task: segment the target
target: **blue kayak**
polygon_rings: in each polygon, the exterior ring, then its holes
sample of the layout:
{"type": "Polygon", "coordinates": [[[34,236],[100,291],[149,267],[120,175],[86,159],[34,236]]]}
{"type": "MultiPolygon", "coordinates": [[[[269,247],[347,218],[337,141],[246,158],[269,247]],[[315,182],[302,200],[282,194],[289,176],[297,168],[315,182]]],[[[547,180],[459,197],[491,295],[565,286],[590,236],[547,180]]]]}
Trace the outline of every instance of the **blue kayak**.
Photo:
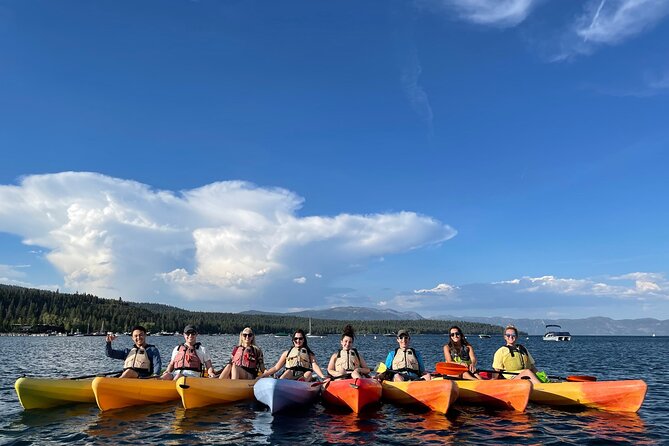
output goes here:
{"type": "Polygon", "coordinates": [[[254,392],[256,399],[270,408],[271,413],[274,413],[297,407],[306,407],[314,402],[320,394],[321,386],[321,382],[308,382],[284,379],[262,378],[257,381],[254,386],[254,392]]]}

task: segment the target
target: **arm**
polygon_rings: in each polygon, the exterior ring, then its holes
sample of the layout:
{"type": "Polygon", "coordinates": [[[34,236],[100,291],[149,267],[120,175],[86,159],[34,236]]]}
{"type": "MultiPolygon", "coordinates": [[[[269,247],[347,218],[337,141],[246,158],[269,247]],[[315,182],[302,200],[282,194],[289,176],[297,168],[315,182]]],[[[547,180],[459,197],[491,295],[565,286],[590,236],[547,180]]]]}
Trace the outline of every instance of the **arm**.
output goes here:
{"type": "Polygon", "coordinates": [[[448,362],[453,362],[450,352],[450,349],[448,344],[446,344],[443,346],[443,350],[445,361],[448,362]]]}
{"type": "Polygon", "coordinates": [[[315,355],[311,354],[311,362],[313,370],[314,370],[321,379],[326,379],[326,377],[319,366],[316,361],[315,355]]]}
{"type": "Polygon", "coordinates": [[[363,357],[359,354],[360,363],[360,367],[358,368],[358,372],[364,375],[368,375],[371,371],[363,357]]]}
{"type": "Polygon", "coordinates": [[[288,352],[289,351],[284,351],[275,365],[265,371],[262,376],[264,377],[269,376],[277,372],[285,365],[288,352]]]}
{"type": "Polygon", "coordinates": [[[335,352],[331,357],[327,367],[328,374],[334,377],[341,375],[341,373],[336,370],[336,359],[337,355],[335,352]]]}
{"type": "Polygon", "coordinates": [[[395,354],[395,350],[393,350],[389,352],[385,361],[386,368],[389,370],[392,370],[392,363],[394,359],[395,354]]]}
{"type": "Polygon", "coordinates": [[[423,375],[425,372],[426,374],[425,369],[421,354],[420,353],[419,351],[415,350],[416,358],[418,362],[419,368],[419,375],[423,375]]]}
{"type": "Polygon", "coordinates": [[[159,376],[162,368],[162,363],[159,351],[156,346],[152,346],[147,348],[147,352],[151,360],[153,371],[152,369],[153,375],[159,376]]]}
{"type": "Polygon", "coordinates": [[[477,359],[472,346],[468,344],[467,348],[469,349],[469,355],[471,360],[470,369],[472,373],[476,371],[477,369],[477,359]]]}
{"type": "Polygon", "coordinates": [[[216,375],[210,355],[205,348],[206,347],[201,346],[199,350],[201,354],[201,361],[205,368],[208,377],[212,378],[216,375]]]}
{"type": "Polygon", "coordinates": [[[127,348],[122,350],[117,350],[112,348],[112,346],[111,341],[107,341],[106,344],[106,356],[111,357],[109,358],[124,360],[127,356],[130,350],[131,349],[127,348]]]}

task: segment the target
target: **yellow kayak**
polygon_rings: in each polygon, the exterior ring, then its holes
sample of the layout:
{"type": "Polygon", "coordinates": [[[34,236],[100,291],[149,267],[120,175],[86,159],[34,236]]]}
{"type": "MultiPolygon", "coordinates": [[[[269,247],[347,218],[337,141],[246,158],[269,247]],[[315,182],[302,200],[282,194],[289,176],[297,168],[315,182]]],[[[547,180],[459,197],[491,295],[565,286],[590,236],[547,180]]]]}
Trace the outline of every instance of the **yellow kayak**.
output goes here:
{"type": "Polygon", "coordinates": [[[19,400],[24,409],[34,409],[49,408],[67,404],[80,403],[95,403],[95,396],[91,386],[92,379],[73,380],[67,379],[33,378],[23,377],[16,380],[14,387],[19,400]]]}
{"type": "Polygon", "coordinates": [[[92,388],[99,408],[104,411],[132,406],[141,405],[162,403],[179,399],[179,395],[176,390],[174,381],[168,380],[148,379],[112,378],[96,377],[92,383],[92,388]]]}
{"type": "Polygon", "coordinates": [[[176,382],[176,392],[180,395],[184,408],[191,409],[211,405],[229,403],[246,400],[254,398],[254,392],[253,388],[256,380],[245,380],[217,379],[190,377],[181,377],[176,382]]]}

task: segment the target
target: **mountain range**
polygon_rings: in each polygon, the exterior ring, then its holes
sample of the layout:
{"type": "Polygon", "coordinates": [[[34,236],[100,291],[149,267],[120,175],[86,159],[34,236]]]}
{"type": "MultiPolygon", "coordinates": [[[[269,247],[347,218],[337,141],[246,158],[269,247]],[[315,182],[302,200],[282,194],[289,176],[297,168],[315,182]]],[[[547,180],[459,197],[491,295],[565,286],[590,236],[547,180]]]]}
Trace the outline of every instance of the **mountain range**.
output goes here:
{"type": "MultiPolygon", "coordinates": [[[[596,335],[669,336],[669,320],[660,320],[652,318],[615,320],[607,317],[593,317],[578,319],[539,319],[496,317],[482,317],[443,315],[426,318],[415,312],[403,312],[387,309],[376,309],[361,307],[333,307],[335,308],[307,310],[289,313],[292,316],[309,317],[317,319],[344,320],[417,320],[430,319],[439,320],[476,322],[502,326],[513,324],[519,329],[531,335],[541,335],[545,333],[545,324],[556,324],[561,326],[563,331],[568,331],[573,335],[596,335]]],[[[246,311],[241,314],[280,314],[258,311],[246,311]]]]}

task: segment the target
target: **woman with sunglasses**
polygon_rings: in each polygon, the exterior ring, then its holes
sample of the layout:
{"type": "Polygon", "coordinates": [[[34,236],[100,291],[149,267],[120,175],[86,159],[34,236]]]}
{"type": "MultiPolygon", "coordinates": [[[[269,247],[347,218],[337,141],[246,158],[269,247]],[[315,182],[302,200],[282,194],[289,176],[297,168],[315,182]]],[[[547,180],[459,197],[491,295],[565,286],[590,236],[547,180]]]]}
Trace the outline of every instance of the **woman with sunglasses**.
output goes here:
{"type": "Polygon", "coordinates": [[[240,332],[238,345],[233,348],[230,361],[226,366],[219,377],[221,379],[255,379],[265,370],[262,350],[255,344],[255,337],[251,327],[246,327],[240,332]]]}
{"type": "Polygon", "coordinates": [[[493,369],[499,372],[518,372],[518,374],[501,374],[503,378],[510,379],[515,379],[524,378],[529,379],[535,384],[541,383],[536,374],[538,370],[535,367],[535,361],[527,349],[522,345],[516,343],[518,336],[518,330],[514,325],[508,325],[504,331],[505,345],[501,347],[495,352],[493,362],[493,369]]]}
{"type": "Polygon", "coordinates": [[[325,376],[317,363],[315,355],[308,346],[306,334],[303,329],[297,329],[292,338],[292,346],[287,350],[283,352],[278,361],[274,366],[264,372],[263,377],[272,375],[280,370],[285,366],[285,371],[281,374],[280,379],[291,379],[296,380],[311,381],[314,371],[321,379],[325,379],[325,376]]]}
{"type": "Polygon", "coordinates": [[[167,367],[161,378],[165,380],[176,380],[182,376],[201,377],[206,369],[208,378],[215,378],[215,373],[212,364],[211,358],[204,346],[197,342],[197,329],[192,325],[186,325],[183,332],[185,342],[177,346],[173,349],[170,362],[167,367]]]}
{"type": "Polygon", "coordinates": [[[385,363],[387,370],[384,374],[384,377],[392,375],[392,381],[410,381],[422,379],[427,380],[431,380],[431,375],[426,373],[420,353],[411,347],[409,347],[410,337],[406,330],[399,330],[397,334],[397,340],[399,347],[388,354],[385,363]]]}
{"type": "Polygon", "coordinates": [[[362,378],[367,377],[371,371],[357,349],[353,348],[353,344],[355,336],[353,328],[350,324],[345,326],[341,339],[341,349],[331,356],[328,367],[328,374],[335,379],[362,378]]]}
{"type": "Polygon", "coordinates": [[[468,342],[461,329],[457,326],[451,326],[449,330],[449,343],[443,346],[445,361],[448,362],[467,365],[469,370],[457,376],[464,379],[473,380],[480,379],[476,373],[476,369],[477,359],[473,347],[468,342]]]}

